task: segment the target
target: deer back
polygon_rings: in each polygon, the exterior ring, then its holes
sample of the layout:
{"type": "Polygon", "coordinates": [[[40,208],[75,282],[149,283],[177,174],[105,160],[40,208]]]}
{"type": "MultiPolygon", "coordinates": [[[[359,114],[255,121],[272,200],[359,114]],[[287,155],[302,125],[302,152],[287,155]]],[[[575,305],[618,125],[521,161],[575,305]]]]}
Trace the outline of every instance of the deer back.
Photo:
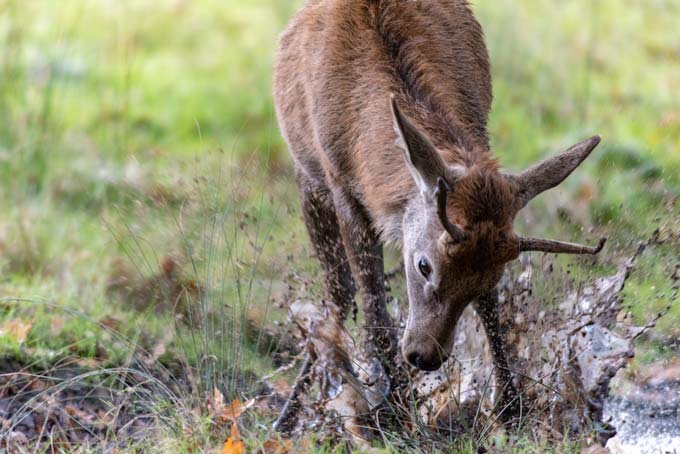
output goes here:
{"type": "Polygon", "coordinates": [[[492,98],[488,58],[481,28],[464,0],[319,0],[308,2],[296,16],[282,36],[275,71],[275,97],[282,129],[297,163],[311,176],[327,185],[349,191],[364,203],[380,228],[382,220],[397,217],[416,190],[404,164],[402,151],[395,145],[395,135],[388,105],[389,93],[395,93],[405,114],[430,137],[434,144],[446,153],[442,158],[451,163],[475,158],[459,151],[488,152],[487,120],[492,98]]]}

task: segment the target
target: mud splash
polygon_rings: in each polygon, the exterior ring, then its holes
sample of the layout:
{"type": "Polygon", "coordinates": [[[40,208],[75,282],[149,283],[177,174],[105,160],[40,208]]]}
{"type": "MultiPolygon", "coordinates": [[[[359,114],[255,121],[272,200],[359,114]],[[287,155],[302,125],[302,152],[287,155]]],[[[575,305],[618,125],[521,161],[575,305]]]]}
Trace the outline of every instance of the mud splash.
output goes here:
{"type": "MultiPolygon", "coordinates": [[[[501,316],[501,329],[510,350],[510,361],[525,410],[523,425],[534,433],[552,438],[573,437],[595,430],[603,444],[616,433],[611,420],[602,413],[609,394],[609,383],[615,375],[634,355],[633,340],[653,325],[655,319],[643,328],[616,321],[622,301],[620,294],[637,257],[643,250],[642,246],[614,275],[601,278],[570,293],[551,307],[534,294],[533,265],[526,256],[520,267],[507,272],[500,286],[501,294],[498,310],[501,316]]],[[[452,360],[440,371],[422,376],[418,388],[422,394],[430,396],[436,412],[423,415],[435,425],[450,420],[453,409],[477,408],[477,419],[482,421],[481,431],[492,431],[495,424],[493,403],[497,393],[493,378],[493,366],[481,323],[470,307],[460,321],[452,360]]],[[[458,418],[466,416],[464,412],[458,418]]]]}
{"type": "MultiPolygon", "coordinates": [[[[610,383],[620,369],[625,368],[634,354],[634,340],[649,330],[663,314],[656,314],[643,326],[634,326],[627,317],[621,317],[623,300],[621,293],[639,255],[643,253],[647,244],[641,244],[632,256],[622,264],[614,274],[587,282],[573,283],[549,302],[535,288],[553,272],[553,265],[548,256],[541,256],[541,279],[533,276],[537,267],[528,255],[507,271],[500,285],[499,310],[502,334],[509,348],[509,359],[516,386],[520,391],[523,411],[519,421],[522,430],[542,439],[586,438],[604,445],[621,430],[621,434],[612,443],[625,443],[632,427],[629,419],[622,419],[625,409],[635,407],[635,400],[609,396],[610,383]]],[[[498,417],[500,409],[493,406],[499,391],[494,382],[493,364],[482,323],[470,306],[459,320],[453,354],[440,370],[432,373],[411,372],[417,407],[418,419],[434,430],[451,434],[472,433],[479,439],[503,426],[498,417]]],[[[361,416],[371,412],[380,400],[380,389],[357,348],[358,343],[326,309],[314,304],[297,302],[292,308],[291,316],[308,338],[307,343],[315,358],[312,373],[322,385],[317,400],[308,400],[304,406],[340,416],[346,430],[360,438],[361,416]]],[[[299,431],[318,424],[319,416],[308,413],[298,426],[299,431]]],[[[398,322],[403,305],[395,305],[393,314],[398,322]]],[[[676,413],[668,418],[669,424],[678,422],[676,413]]]]}

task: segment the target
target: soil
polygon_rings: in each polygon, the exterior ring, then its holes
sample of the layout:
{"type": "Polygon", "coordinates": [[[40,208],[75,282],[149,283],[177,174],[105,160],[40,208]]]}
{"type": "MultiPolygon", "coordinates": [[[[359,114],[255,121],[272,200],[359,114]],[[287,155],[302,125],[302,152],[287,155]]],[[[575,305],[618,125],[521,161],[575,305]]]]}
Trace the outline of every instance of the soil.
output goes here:
{"type": "Polygon", "coordinates": [[[181,370],[171,371],[167,369],[151,371],[142,367],[136,372],[131,368],[96,369],[81,365],[82,360],[64,361],[45,371],[38,371],[35,367],[16,360],[0,360],[0,451],[19,452],[21,448],[41,444],[68,451],[76,446],[104,444],[111,447],[123,448],[129,444],[149,437],[163,413],[155,404],[163,394],[173,388],[188,387],[186,380],[174,378],[183,376],[181,370]],[[165,378],[166,384],[158,378],[150,380],[148,373],[165,378]]]}

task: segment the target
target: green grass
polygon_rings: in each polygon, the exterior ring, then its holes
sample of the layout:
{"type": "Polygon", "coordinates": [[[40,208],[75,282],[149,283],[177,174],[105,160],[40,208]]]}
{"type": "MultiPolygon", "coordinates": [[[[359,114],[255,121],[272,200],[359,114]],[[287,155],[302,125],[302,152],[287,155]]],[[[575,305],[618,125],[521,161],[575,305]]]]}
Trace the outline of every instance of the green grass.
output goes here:
{"type": "MultiPolygon", "coordinates": [[[[283,294],[288,274],[295,272],[307,280],[312,294],[320,292],[300,216],[290,160],[276,126],[271,95],[271,67],[277,36],[300,2],[215,0],[153,2],[149,0],[110,2],[0,0],[0,298],[0,322],[21,319],[34,323],[24,343],[0,335],[0,355],[43,365],[66,355],[96,359],[102,368],[121,363],[137,348],[151,349],[170,327],[178,326],[167,353],[199,365],[215,357],[204,378],[206,386],[230,376],[229,395],[236,396],[254,382],[236,383],[246,369],[255,377],[273,368],[238,331],[247,316],[269,323],[285,315],[270,302],[283,294]],[[139,280],[157,275],[165,256],[175,257],[187,276],[206,285],[193,310],[209,318],[198,332],[178,322],[171,311],[140,310],[106,290],[121,260],[139,280]],[[54,317],[64,318],[64,327],[54,336],[49,330],[54,317]],[[115,336],[101,323],[105,320],[118,321],[115,336]]],[[[636,242],[646,238],[661,224],[677,234],[680,209],[673,202],[680,189],[680,46],[674,28],[680,20],[680,2],[671,0],[633,3],[625,1],[476,0],[473,5],[485,29],[492,60],[495,98],[490,124],[493,147],[505,168],[516,170],[592,134],[602,134],[604,142],[591,159],[562,186],[537,200],[517,222],[517,231],[591,243],[603,233],[611,237],[605,254],[613,264],[632,253],[636,242]]],[[[653,248],[644,255],[625,293],[632,315],[641,322],[667,305],[672,267],[677,260],[677,244],[653,248]]],[[[679,304],[659,323],[662,334],[678,337],[679,304]]],[[[566,258],[582,276],[601,272],[591,264],[566,258]]],[[[665,354],[662,345],[649,344],[643,356],[646,362],[665,354]]]]}

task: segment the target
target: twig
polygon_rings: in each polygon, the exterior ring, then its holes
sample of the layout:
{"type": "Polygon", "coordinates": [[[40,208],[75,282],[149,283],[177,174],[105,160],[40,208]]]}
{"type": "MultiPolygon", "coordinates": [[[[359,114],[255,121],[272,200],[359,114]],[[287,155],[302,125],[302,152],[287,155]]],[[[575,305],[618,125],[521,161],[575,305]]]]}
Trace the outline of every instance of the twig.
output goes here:
{"type": "Polygon", "coordinates": [[[297,377],[292,391],[282,410],[281,414],[273,424],[274,430],[285,435],[290,435],[297,423],[301,405],[300,398],[306,391],[311,382],[311,378],[310,374],[312,362],[309,354],[307,354],[297,377]]]}

